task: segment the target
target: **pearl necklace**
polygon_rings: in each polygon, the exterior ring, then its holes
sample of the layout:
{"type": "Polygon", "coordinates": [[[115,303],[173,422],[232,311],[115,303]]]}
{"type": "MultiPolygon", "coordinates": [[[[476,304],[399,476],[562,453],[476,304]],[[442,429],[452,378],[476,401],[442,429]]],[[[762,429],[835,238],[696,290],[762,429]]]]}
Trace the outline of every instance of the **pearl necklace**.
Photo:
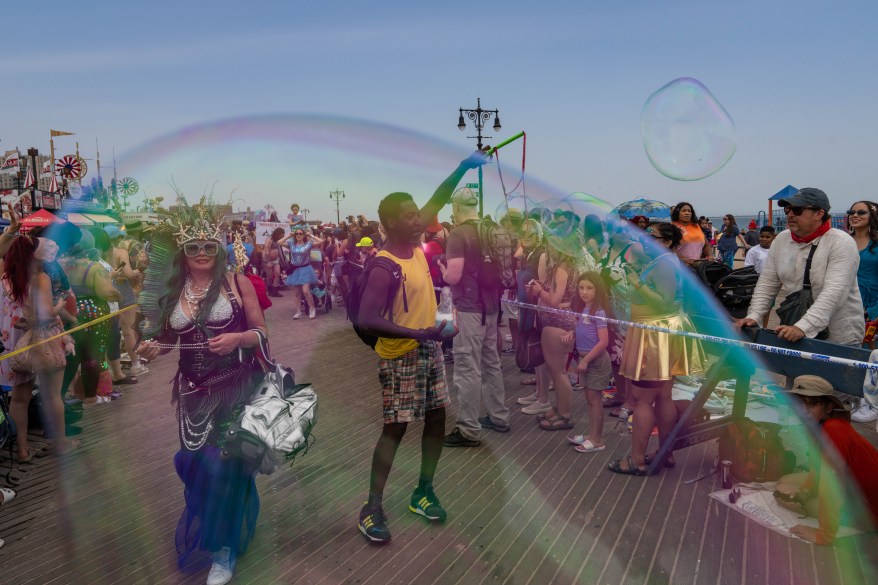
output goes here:
{"type": "Polygon", "coordinates": [[[154,347],[162,349],[202,349],[208,347],[208,343],[201,343],[179,344],[165,344],[156,342],[151,339],[145,341],[150,344],[154,347]]]}
{"type": "Polygon", "coordinates": [[[210,285],[202,289],[195,286],[190,276],[187,275],[186,280],[184,285],[183,296],[190,313],[193,320],[198,311],[198,307],[207,295],[210,285]]]}

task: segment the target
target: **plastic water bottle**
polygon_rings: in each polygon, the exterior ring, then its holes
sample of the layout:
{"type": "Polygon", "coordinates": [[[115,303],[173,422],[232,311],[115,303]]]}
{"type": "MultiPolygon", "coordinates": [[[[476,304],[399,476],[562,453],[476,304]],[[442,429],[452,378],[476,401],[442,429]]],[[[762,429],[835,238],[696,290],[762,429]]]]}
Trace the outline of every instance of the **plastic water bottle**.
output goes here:
{"type": "Polygon", "coordinates": [[[450,334],[456,330],[456,315],[453,306],[451,291],[449,287],[443,287],[440,293],[440,297],[436,315],[436,325],[440,326],[444,320],[446,323],[443,333],[450,334]]]}

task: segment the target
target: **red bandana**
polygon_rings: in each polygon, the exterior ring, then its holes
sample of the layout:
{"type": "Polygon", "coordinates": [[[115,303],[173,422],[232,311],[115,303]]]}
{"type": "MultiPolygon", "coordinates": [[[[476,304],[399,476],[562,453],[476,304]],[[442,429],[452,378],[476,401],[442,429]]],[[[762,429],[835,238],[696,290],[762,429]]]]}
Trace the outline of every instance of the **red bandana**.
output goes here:
{"type": "Polygon", "coordinates": [[[791,236],[794,242],[799,243],[809,243],[828,232],[831,226],[829,220],[820,225],[817,230],[805,237],[800,237],[791,232],[791,236]]]}

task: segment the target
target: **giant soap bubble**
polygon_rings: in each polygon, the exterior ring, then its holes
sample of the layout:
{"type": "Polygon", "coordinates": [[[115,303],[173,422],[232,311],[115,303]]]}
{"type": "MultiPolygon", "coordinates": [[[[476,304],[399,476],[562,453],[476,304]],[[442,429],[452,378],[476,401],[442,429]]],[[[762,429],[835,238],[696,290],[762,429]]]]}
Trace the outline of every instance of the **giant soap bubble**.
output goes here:
{"type": "MultiPolygon", "coordinates": [[[[336,208],[329,192],[345,190],[339,212],[376,218],[379,199],[393,191],[409,191],[420,205],[472,148],[464,143],[452,144],[400,128],[346,118],[290,115],[246,117],[191,126],[153,140],[123,157],[119,165],[125,175],[136,177],[149,196],[173,203],[172,179],[193,200],[216,181],[217,200],[234,190],[234,207],[259,210],[269,203],[283,213],[293,201],[310,210],[309,218],[336,221],[336,208]]],[[[591,510],[604,510],[605,518],[622,492],[618,505],[650,506],[654,495],[620,478],[591,480],[604,472],[607,459],[623,456],[631,449],[626,439],[612,439],[609,423],[604,438],[615,441],[606,452],[583,458],[568,447],[563,437],[525,428],[523,416],[516,413],[512,434],[489,437],[502,447],[474,450],[462,464],[455,453],[444,455],[435,485],[455,519],[441,528],[405,527],[407,541],[443,538],[448,564],[474,564],[496,550],[474,546],[488,520],[477,511],[493,506],[492,533],[505,535],[503,545],[510,562],[497,563],[493,578],[503,581],[514,579],[518,559],[530,554],[559,584],[598,580],[604,566],[622,565],[634,575],[665,574],[674,583],[691,569],[675,563],[680,544],[699,546],[701,526],[649,543],[658,553],[644,561],[637,555],[616,555],[618,539],[644,530],[623,514],[619,523],[592,520],[591,510]],[[498,483],[489,502],[461,477],[472,469],[498,483]],[[559,489],[556,474],[570,475],[566,483],[583,489],[559,489]],[[614,500],[602,507],[604,492],[614,500]]],[[[269,311],[276,359],[295,368],[299,378],[312,382],[321,391],[321,442],[291,470],[258,479],[263,512],[259,522],[264,548],[296,546],[293,562],[306,564],[347,537],[368,476],[372,444],[363,438],[381,429],[377,358],[355,338],[339,310],[308,323],[291,321],[289,295],[269,311]],[[317,534],[305,529],[318,524],[330,528],[317,534]],[[330,368],[321,356],[338,356],[330,368]],[[287,535],[302,534],[292,542],[287,535]]],[[[121,496],[102,506],[62,506],[63,519],[71,529],[69,542],[86,543],[74,553],[80,572],[104,570],[93,563],[90,535],[118,532],[119,518],[132,519],[131,538],[144,543],[142,568],[159,581],[173,568],[167,559],[182,493],[162,490],[152,488],[172,476],[176,440],[171,409],[144,419],[144,401],[103,420],[98,430],[114,438],[114,449],[84,449],[75,464],[90,473],[67,473],[58,485],[67,501],[86,501],[98,489],[121,496]],[[148,467],[131,465],[132,455],[143,453],[134,429],[139,424],[161,439],[148,467]]],[[[485,214],[538,217],[556,262],[556,250],[580,260],[586,256],[581,235],[599,233],[588,218],[598,216],[607,228],[609,205],[582,192],[572,195],[529,177],[525,189],[505,199],[493,166],[484,167],[485,214]]],[[[692,486],[680,483],[679,477],[696,477],[711,467],[716,450],[711,443],[677,451],[677,470],[648,482],[658,490],[678,490],[672,515],[644,519],[657,535],[668,521],[690,526],[705,519],[696,509],[710,505],[705,493],[719,489],[717,473],[692,486]]],[[[713,295],[685,268],[681,273],[680,309],[694,317],[696,331],[728,338],[736,335],[713,295]]],[[[651,236],[618,220],[610,224],[611,246],[628,255],[636,272],[665,251],[651,236]]],[[[775,407],[789,402],[781,390],[765,380],[747,402],[748,418],[779,421],[775,407]]],[[[711,517],[750,535],[742,545],[751,559],[766,554],[767,529],[736,514],[723,516],[714,508],[711,517]]],[[[409,445],[400,450],[389,494],[393,504],[406,505],[402,477],[417,478],[420,453],[409,445]]],[[[251,562],[240,569],[241,582],[283,581],[301,567],[274,562],[251,562]]],[[[714,344],[710,349],[711,363],[726,360],[745,370],[762,362],[755,352],[714,344]]],[[[860,576],[846,581],[874,582],[874,571],[867,556],[860,562],[847,551],[860,576]]],[[[123,558],[127,544],[118,539],[101,544],[104,556],[123,558]]],[[[719,580],[720,563],[714,561],[699,568],[704,581],[719,580]]],[[[169,391],[160,370],[167,362],[156,361],[152,378],[158,390],[169,391]]],[[[800,543],[781,541],[792,557],[809,549],[800,543]]],[[[802,439],[802,452],[819,453],[820,444],[802,439]]],[[[577,416],[585,424],[583,397],[573,398],[577,416]]],[[[301,569],[310,578],[325,567],[317,564],[301,569]]],[[[730,404],[730,385],[720,384],[725,405],[730,404]]],[[[787,428],[797,421],[796,411],[781,420],[787,428]]],[[[510,389],[509,402],[531,389],[510,389]]],[[[329,581],[349,569],[339,563],[329,581]]],[[[460,183],[476,181],[473,170],[460,183]]],[[[703,381],[693,375],[692,386],[703,381]]]]}
{"type": "Polygon", "coordinates": [[[641,133],[646,153],[651,163],[660,173],[675,180],[692,181],[703,179],[715,173],[729,161],[735,152],[735,124],[726,110],[705,85],[695,79],[686,77],[675,79],[652,94],[646,102],[641,113],[641,133]]]}

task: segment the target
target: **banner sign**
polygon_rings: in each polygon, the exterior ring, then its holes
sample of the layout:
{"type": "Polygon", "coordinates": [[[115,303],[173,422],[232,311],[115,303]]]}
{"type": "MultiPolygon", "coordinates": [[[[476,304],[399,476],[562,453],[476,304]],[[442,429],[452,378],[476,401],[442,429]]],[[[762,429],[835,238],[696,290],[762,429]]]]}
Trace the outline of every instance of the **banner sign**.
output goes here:
{"type": "Polygon", "coordinates": [[[286,235],[289,234],[291,229],[288,223],[274,222],[256,222],[256,228],[255,233],[256,243],[259,245],[265,246],[270,239],[272,232],[277,228],[283,228],[286,235]]]}
{"type": "Polygon", "coordinates": [[[17,151],[7,151],[2,164],[0,167],[0,172],[7,174],[15,174],[19,169],[19,156],[17,151]]]}

